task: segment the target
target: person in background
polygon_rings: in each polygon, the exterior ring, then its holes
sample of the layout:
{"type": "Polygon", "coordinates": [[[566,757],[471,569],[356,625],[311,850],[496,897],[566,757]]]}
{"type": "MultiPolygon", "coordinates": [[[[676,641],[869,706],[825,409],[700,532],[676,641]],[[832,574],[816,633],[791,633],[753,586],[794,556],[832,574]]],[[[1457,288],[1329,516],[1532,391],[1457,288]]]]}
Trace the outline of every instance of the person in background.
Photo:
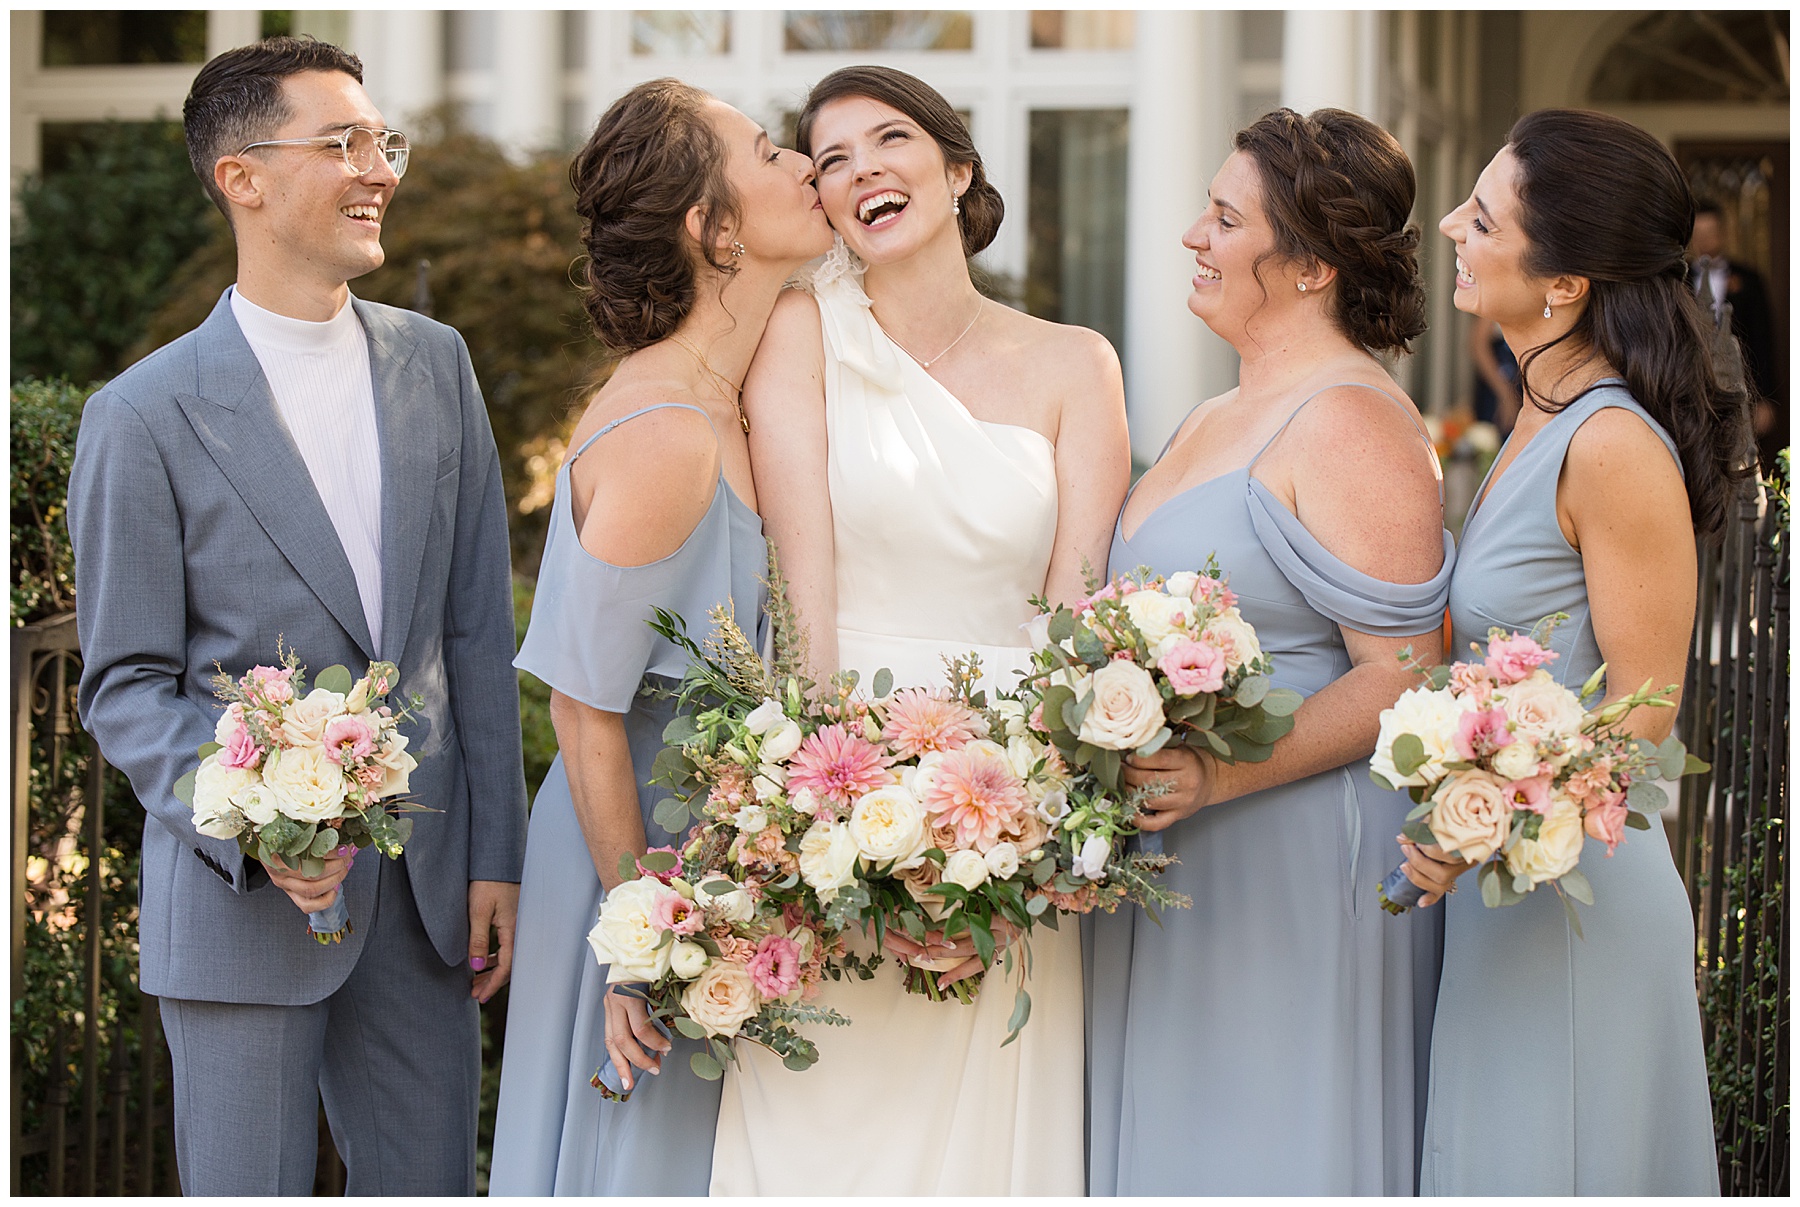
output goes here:
{"type": "Polygon", "coordinates": [[[1775,330],[1770,300],[1763,278],[1754,268],[1727,255],[1723,207],[1708,202],[1699,206],[1689,244],[1688,283],[1698,297],[1710,298],[1716,323],[1727,305],[1731,306],[1732,329],[1742,344],[1746,374],[1755,387],[1756,399],[1751,417],[1765,474],[1774,468],[1774,454],[1789,443],[1789,425],[1786,410],[1781,405],[1775,330]]]}

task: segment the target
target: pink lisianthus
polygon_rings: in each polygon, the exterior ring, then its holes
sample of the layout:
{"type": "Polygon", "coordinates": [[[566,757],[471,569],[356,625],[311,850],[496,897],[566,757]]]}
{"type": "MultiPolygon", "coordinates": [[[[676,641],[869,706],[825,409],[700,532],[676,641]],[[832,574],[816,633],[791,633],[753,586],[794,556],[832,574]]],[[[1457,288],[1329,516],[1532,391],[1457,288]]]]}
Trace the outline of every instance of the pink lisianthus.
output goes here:
{"type": "Polygon", "coordinates": [[[349,760],[357,760],[369,758],[374,751],[375,732],[363,716],[351,715],[337,718],[327,723],[324,731],[323,740],[327,755],[332,761],[341,764],[349,760]]]}
{"type": "Polygon", "coordinates": [[[955,750],[984,735],[986,726],[974,712],[942,691],[923,688],[911,688],[893,692],[889,699],[886,722],[882,729],[882,737],[899,757],[910,759],[934,751],[955,750]]]}
{"type": "Polygon", "coordinates": [[[1514,738],[1507,728],[1507,717],[1504,709],[1495,708],[1461,713],[1458,722],[1458,730],[1453,744],[1462,760],[1473,762],[1493,751],[1512,743],[1514,738]]]}
{"type": "Polygon", "coordinates": [[[778,999],[792,992],[800,983],[799,948],[794,941],[782,935],[770,934],[762,939],[747,964],[747,970],[759,993],[766,999],[778,999]]]}
{"type": "Polygon", "coordinates": [[[1589,836],[1606,843],[1608,859],[1624,837],[1625,822],[1628,812],[1624,793],[1615,791],[1586,806],[1583,821],[1584,830],[1589,836]]]}
{"type": "Polygon", "coordinates": [[[672,931],[678,936],[685,938],[697,933],[704,928],[704,915],[694,902],[673,891],[658,897],[650,912],[651,922],[660,929],[672,931]]]}
{"type": "Polygon", "coordinates": [[[1545,648],[1528,636],[1515,635],[1510,637],[1497,637],[1490,640],[1485,665],[1498,681],[1505,684],[1515,683],[1527,678],[1535,669],[1558,657],[1555,653],[1545,648]]]}
{"type": "Polygon", "coordinates": [[[674,846],[647,847],[645,854],[658,853],[667,853],[676,857],[676,863],[671,869],[665,872],[654,872],[644,866],[640,859],[635,862],[638,875],[655,878],[666,886],[680,873],[679,853],[674,846]]]}
{"type": "Polygon", "coordinates": [[[1158,661],[1158,666],[1167,677],[1171,686],[1178,695],[1191,696],[1201,692],[1217,692],[1222,689],[1227,666],[1224,654],[1217,646],[1209,642],[1181,639],[1158,661]]]}
{"type": "Polygon", "coordinates": [[[888,782],[886,768],[890,761],[874,744],[852,734],[841,723],[822,727],[806,739],[790,760],[786,787],[790,796],[805,788],[835,806],[846,808],[863,795],[888,782]]]}
{"type": "Polygon", "coordinates": [[[1509,782],[1504,790],[1509,806],[1515,810],[1526,810],[1543,815],[1548,815],[1551,798],[1551,787],[1549,776],[1534,776],[1509,782]]]}
{"type": "Polygon", "coordinates": [[[242,769],[255,767],[265,752],[261,746],[257,744],[246,726],[239,724],[230,736],[219,754],[219,763],[227,768],[242,769]]]}
{"type": "Polygon", "coordinates": [[[1037,732],[1047,734],[1049,731],[1044,721],[1042,700],[1040,700],[1033,708],[1031,713],[1027,720],[1028,727],[1037,732]]]}

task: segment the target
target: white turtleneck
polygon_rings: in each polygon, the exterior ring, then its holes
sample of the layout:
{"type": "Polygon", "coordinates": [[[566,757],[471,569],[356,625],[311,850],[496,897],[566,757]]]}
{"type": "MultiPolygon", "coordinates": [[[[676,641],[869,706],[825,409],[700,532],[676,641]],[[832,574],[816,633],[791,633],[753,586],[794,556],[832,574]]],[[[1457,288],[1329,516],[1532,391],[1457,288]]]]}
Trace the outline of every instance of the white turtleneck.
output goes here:
{"type": "Polygon", "coordinates": [[[374,648],[381,653],[382,620],[380,439],[375,414],[368,342],[362,325],[348,299],[333,319],[315,323],[274,313],[246,300],[233,286],[231,310],[268,380],[280,418],[299,450],[353,571],[374,648]]]}

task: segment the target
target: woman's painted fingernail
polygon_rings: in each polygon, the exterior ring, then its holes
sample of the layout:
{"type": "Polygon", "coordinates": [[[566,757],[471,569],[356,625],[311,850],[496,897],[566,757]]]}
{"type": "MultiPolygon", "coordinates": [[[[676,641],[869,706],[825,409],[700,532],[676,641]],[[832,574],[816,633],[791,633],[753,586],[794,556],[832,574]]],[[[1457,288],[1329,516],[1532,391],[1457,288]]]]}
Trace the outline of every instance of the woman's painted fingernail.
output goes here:
{"type": "Polygon", "coordinates": [[[486,958],[479,956],[470,957],[469,964],[472,969],[479,972],[485,970],[486,964],[486,958]]]}

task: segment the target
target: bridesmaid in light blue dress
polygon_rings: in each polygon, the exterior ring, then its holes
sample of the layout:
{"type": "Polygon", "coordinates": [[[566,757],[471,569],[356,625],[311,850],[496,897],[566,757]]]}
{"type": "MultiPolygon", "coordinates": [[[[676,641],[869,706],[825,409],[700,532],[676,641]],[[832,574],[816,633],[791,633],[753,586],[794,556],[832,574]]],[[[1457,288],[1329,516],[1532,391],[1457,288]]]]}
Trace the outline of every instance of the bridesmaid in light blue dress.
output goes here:
{"type": "MultiPolygon", "coordinates": [[[[1700,311],[1685,285],[1683,258],[1695,205],[1678,166],[1656,139],[1614,117],[1546,110],[1521,119],[1467,201],[1439,225],[1458,247],[1457,307],[1496,321],[1523,364],[1526,404],[1467,521],[1450,597],[1458,657],[1494,627],[1526,632],[1548,613],[1569,614],[1550,642],[1559,657],[1547,667],[1560,683],[1578,688],[1604,661],[1608,699],[1645,683],[1682,684],[1695,604],[1695,532],[1716,530],[1746,450],[1743,396],[1714,380],[1700,311]]],[[[1571,933],[1561,902],[1542,888],[1514,906],[1486,909],[1476,891],[1448,898],[1421,1190],[1424,1194],[1717,1195],[1719,1180],[1695,983],[1693,918],[1659,818],[1649,831],[1631,831],[1613,853],[1589,841],[1581,857],[1596,903],[1578,907],[1584,938],[1571,933]]],[[[1463,870],[1412,846],[1408,866],[1421,887],[1444,889],[1463,870]]],[[[1657,742],[1668,735],[1676,709],[1637,712],[1632,729],[1657,742]]]]}
{"type": "Polygon", "coordinates": [[[1130,782],[1172,784],[1143,828],[1180,862],[1165,878],[1193,907],[1163,912],[1161,927],[1131,909],[1093,916],[1088,936],[1089,1193],[1096,1195],[1411,1194],[1440,928],[1428,914],[1393,920],[1380,910],[1374,891],[1410,803],[1403,794],[1375,788],[1365,769],[1382,710],[1413,678],[1394,655],[1408,643],[1435,662],[1454,551],[1443,525],[1438,462],[1417,415],[1370,350],[1399,351],[1424,328],[1410,213],[1414,173],[1397,143],[1366,120],[1334,109],[1303,116],[1283,109],[1248,127],[1212,184],[1208,209],[1185,239],[1200,267],[1188,305],[1244,357],[1238,388],[1195,409],[1121,511],[1108,572],[1198,570],[1214,553],[1274,669],[1273,682],[1309,697],[1268,763],[1225,766],[1184,749],[1131,760],[1130,782]],[[1315,216],[1330,211],[1364,236],[1315,216]]]}
{"type": "Polygon", "coordinates": [[[638,86],[608,110],[572,168],[588,257],[587,308],[600,339],[623,358],[574,430],[574,450],[560,467],[531,621],[516,664],[550,685],[560,753],[533,804],[521,893],[490,1192],[496,1195],[705,1195],[721,1087],[688,1068],[697,1044],[656,1029],[636,999],[612,993],[585,939],[623,856],[680,842],[652,817],[665,792],[646,783],[675,705],[639,690],[677,684],[687,655],[648,627],[654,605],[679,613],[697,641],[710,632],[709,610],[722,603],[760,645],[768,557],[749,475],[747,432],[736,393],[785,278],[831,245],[806,156],[771,147],[766,134],[738,111],[671,79],[638,86]],[[725,217],[720,228],[701,227],[702,246],[686,222],[694,206],[725,217]],[[591,1081],[597,1075],[610,1088],[631,1090],[628,1102],[609,1101],[591,1081]]]}

